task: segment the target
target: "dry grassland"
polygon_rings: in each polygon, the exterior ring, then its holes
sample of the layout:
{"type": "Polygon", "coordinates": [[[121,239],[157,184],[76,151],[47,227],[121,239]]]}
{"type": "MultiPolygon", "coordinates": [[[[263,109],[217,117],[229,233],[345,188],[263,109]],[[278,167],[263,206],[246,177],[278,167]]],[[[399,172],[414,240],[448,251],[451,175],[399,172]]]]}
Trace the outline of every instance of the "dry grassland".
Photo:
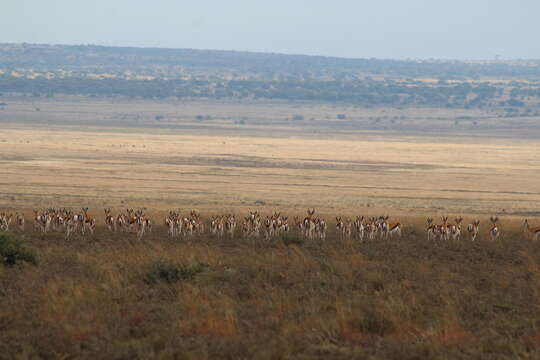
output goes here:
{"type": "Polygon", "coordinates": [[[367,241],[341,240],[332,229],[327,240],[298,241],[288,247],[283,240],[246,239],[238,233],[234,238],[195,237],[191,239],[170,239],[162,226],[138,242],[134,234],[110,233],[101,225],[93,236],[76,236],[67,242],[59,232],[40,235],[28,230],[21,237],[26,245],[39,250],[38,267],[23,264],[12,267],[0,267],[0,358],[84,358],[139,359],[154,358],[177,359],[272,359],[287,358],[310,359],[424,359],[515,358],[536,359],[540,354],[540,312],[538,308],[540,280],[540,245],[524,237],[516,228],[517,223],[501,222],[502,236],[496,243],[488,240],[485,225],[479,241],[426,241],[421,217],[407,225],[402,239],[367,241]]]}
{"type": "MultiPolygon", "coordinates": [[[[66,240],[62,233],[34,234],[29,215],[25,234],[12,227],[14,235],[39,252],[39,265],[0,266],[0,358],[222,359],[337,358],[407,359],[536,358],[540,357],[540,245],[521,234],[519,218],[540,216],[540,144],[530,120],[516,120],[511,129],[493,117],[484,119],[485,130],[473,132],[468,126],[456,129],[446,113],[431,114],[448,120],[430,120],[429,110],[407,110],[411,125],[378,125],[377,117],[400,114],[398,110],[370,110],[308,105],[291,105],[155,104],[150,102],[113,104],[101,101],[18,99],[0,111],[0,210],[31,212],[32,208],[89,206],[99,225],[94,235],[66,240]],[[115,214],[127,207],[146,207],[151,218],[159,225],[168,209],[199,209],[206,220],[213,214],[232,212],[244,215],[249,208],[267,214],[276,209],[292,217],[313,206],[330,223],[327,241],[306,241],[292,235],[294,242],[245,238],[238,232],[234,238],[217,239],[208,234],[190,239],[170,239],[161,225],[138,242],[134,234],[107,232],[103,225],[103,207],[112,207],[115,214]],[[363,242],[339,239],[335,231],[334,215],[377,215],[387,213],[404,224],[404,238],[363,242]],[[476,217],[482,220],[479,241],[425,241],[425,215],[429,215],[463,214],[466,224],[476,217]],[[487,218],[494,213],[500,216],[501,239],[489,241],[487,218]],[[197,114],[211,115],[211,121],[193,121],[197,114]],[[348,113],[347,121],[336,122],[335,113],[348,113]],[[296,123],[289,119],[297,112],[306,118],[296,123]],[[247,125],[233,124],[246,117],[247,125]]],[[[459,116],[487,116],[465,112],[459,116]]]]}
{"type": "Polygon", "coordinates": [[[366,213],[371,211],[431,213],[438,212],[522,215],[535,215],[540,197],[540,161],[537,142],[530,140],[480,140],[455,142],[447,138],[436,139],[421,137],[387,138],[381,135],[373,135],[361,140],[331,140],[296,138],[275,138],[122,133],[112,132],[19,129],[0,129],[0,164],[2,171],[0,182],[0,208],[23,208],[57,206],[77,207],[87,205],[93,208],[109,207],[142,206],[156,210],[194,207],[215,213],[227,210],[268,207],[303,212],[306,207],[313,206],[324,212],[366,213]]]}

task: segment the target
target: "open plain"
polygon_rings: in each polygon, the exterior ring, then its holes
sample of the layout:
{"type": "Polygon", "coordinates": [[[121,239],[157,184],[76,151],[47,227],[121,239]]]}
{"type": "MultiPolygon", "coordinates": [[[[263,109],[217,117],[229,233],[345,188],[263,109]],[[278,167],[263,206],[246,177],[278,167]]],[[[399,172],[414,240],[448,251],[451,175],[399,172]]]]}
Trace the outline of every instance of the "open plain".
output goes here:
{"type": "Polygon", "coordinates": [[[36,207],[87,205],[92,208],[138,206],[154,210],[177,208],[195,208],[212,212],[237,209],[272,208],[305,212],[306,207],[317,207],[321,212],[369,213],[381,210],[385,212],[490,214],[526,216],[539,215],[537,205],[540,200],[540,167],[538,130],[533,126],[520,131],[518,125],[535,120],[486,118],[474,111],[449,115],[441,110],[367,110],[316,104],[292,105],[283,104],[173,103],[150,102],[144,103],[89,101],[16,99],[0,112],[0,162],[2,170],[0,198],[0,209],[30,209],[36,207]],[[475,127],[465,124],[456,127],[454,117],[481,117],[483,122],[475,127]],[[391,124],[397,113],[410,119],[391,124]],[[348,119],[344,125],[335,116],[347,112],[348,119]],[[302,120],[293,121],[294,114],[302,120]]]}
{"type": "Polygon", "coordinates": [[[222,359],[337,358],[409,359],[538,358],[540,354],[540,245],[521,231],[521,220],[527,216],[533,226],[539,224],[540,176],[539,142],[533,119],[502,119],[476,110],[390,109],[366,109],[320,104],[193,102],[178,103],[153,101],[8,98],[0,116],[0,213],[25,212],[26,230],[12,224],[8,235],[0,233],[0,250],[13,254],[12,237],[36,251],[35,266],[24,263],[0,267],[0,358],[222,359]],[[203,235],[169,237],[163,221],[169,210],[180,209],[181,215],[198,208],[207,226],[212,215],[235,213],[240,221],[251,209],[270,216],[275,210],[289,216],[305,216],[308,207],[328,222],[327,239],[307,239],[294,225],[288,234],[271,238],[246,236],[239,227],[233,236],[215,236],[207,230],[203,235]],[[62,231],[41,232],[33,227],[32,210],[52,207],[69,208],[78,213],[85,206],[98,222],[94,234],[76,232],[68,240],[62,231]],[[363,239],[340,236],[334,217],[377,216],[385,214],[403,225],[402,237],[363,239]],[[111,208],[115,215],[129,208],[143,208],[155,226],[139,240],[134,232],[110,231],[105,227],[103,208],[111,208]],[[461,240],[426,239],[426,216],[433,216],[438,224],[442,215],[462,215],[465,219],[461,240]],[[494,241],[489,236],[489,216],[499,215],[500,237],[494,241]],[[481,220],[478,240],[471,241],[465,227],[475,219],[481,220]]]}

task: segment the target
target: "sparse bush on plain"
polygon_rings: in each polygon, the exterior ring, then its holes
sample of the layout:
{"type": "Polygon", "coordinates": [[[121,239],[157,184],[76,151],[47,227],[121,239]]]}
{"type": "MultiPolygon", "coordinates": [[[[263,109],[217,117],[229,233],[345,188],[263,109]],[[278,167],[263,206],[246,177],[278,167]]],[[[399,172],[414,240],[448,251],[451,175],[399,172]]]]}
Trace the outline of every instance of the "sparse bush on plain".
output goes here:
{"type": "Polygon", "coordinates": [[[181,263],[177,263],[167,259],[160,259],[150,265],[150,269],[146,277],[146,282],[150,283],[165,282],[170,284],[182,281],[186,281],[194,279],[196,275],[204,271],[208,268],[208,264],[206,264],[197,260],[193,260],[185,264],[181,263]]]}
{"type": "Polygon", "coordinates": [[[286,232],[288,233],[283,233],[280,237],[284,244],[288,246],[291,245],[295,245],[300,246],[304,244],[305,240],[305,239],[298,234],[293,232],[286,232]]]}
{"type": "Polygon", "coordinates": [[[29,248],[22,244],[22,242],[12,234],[4,233],[0,233],[0,256],[3,263],[8,266],[12,266],[18,263],[22,262],[26,262],[34,265],[38,265],[38,256],[36,250],[29,248]]]}

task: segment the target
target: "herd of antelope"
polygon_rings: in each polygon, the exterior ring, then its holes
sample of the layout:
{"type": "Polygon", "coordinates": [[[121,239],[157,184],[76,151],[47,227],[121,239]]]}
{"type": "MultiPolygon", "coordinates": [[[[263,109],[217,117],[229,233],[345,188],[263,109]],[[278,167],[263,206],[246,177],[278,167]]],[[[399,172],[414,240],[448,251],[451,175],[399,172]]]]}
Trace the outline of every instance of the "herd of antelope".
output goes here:
{"type": "MultiPolygon", "coordinates": [[[[295,217],[289,224],[289,218],[278,212],[264,216],[257,211],[250,211],[247,217],[237,219],[235,214],[227,214],[211,217],[207,223],[210,233],[219,238],[227,236],[233,238],[239,230],[246,237],[271,239],[290,232],[294,232],[307,239],[326,239],[328,226],[325,220],[315,215],[315,209],[308,209],[305,218],[295,217]]],[[[96,219],[88,214],[88,208],[83,208],[77,213],[64,208],[50,208],[43,211],[33,210],[33,230],[42,233],[55,232],[64,233],[67,240],[77,233],[83,236],[93,234],[97,223],[96,219]]],[[[371,240],[402,237],[402,226],[400,222],[389,222],[389,215],[366,218],[360,215],[353,219],[339,216],[336,217],[336,232],[341,239],[371,240]]],[[[107,208],[104,211],[104,222],[109,231],[134,233],[139,240],[147,233],[152,231],[153,223],[145,213],[145,209],[128,209],[113,216],[111,209],[107,208]]],[[[428,240],[458,240],[467,237],[474,242],[480,234],[480,220],[474,220],[463,229],[463,217],[456,217],[453,222],[449,222],[448,216],[443,216],[440,224],[435,224],[432,218],[428,218],[426,231],[428,240]]],[[[183,216],[179,210],[171,210],[163,221],[170,237],[190,237],[204,234],[206,226],[199,212],[194,209],[183,216]]],[[[25,216],[21,213],[9,213],[1,212],[0,217],[0,231],[9,231],[12,224],[21,232],[25,231],[25,216]]],[[[493,241],[500,237],[499,221],[498,217],[490,217],[489,236],[493,241]]],[[[536,240],[540,240],[540,226],[531,227],[526,218],[523,222],[523,228],[527,235],[536,240]]]]}
{"type": "MultiPolygon", "coordinates": [[[[81,212],[77,213],[64,208],[49,208],[43,211],[33,210],[33,230],[42,234],[52,232],[64,233],[67,240],[74,235],[79,233],[82,235],[93,234],[97,223],[96,219],[88,214],[88,208],[82,208],[81,212]]],[[[143,209],[135,211],[132,209],[127,209],[126,213],[122,213],[112,217],[110,209],[105,209],[105,224],[110,231],[116,231],[118,230],[137,233],[137,237],[141,238],[146,231],[151,231],[152,227],[152,222],[145,215],[143,209]]],[[[15,224],[19,231],[24,232],[26,221],[24,215],[20,213],[12,214],[0,213],[0,231],[9,231],[13,218],[15,218],[15,224]]]]}
{"type": "MultiPolygon", "coordinates": [[[[427,236],[428,240],[435,238],[438,238],[442,240],[447,240],[451,238],[458,241],[461,237],[463,231],[462,227],[463,219],[462,217],[455,218],[455,223],[448,223],[448,216],[442,216],[442,224],[433,224],[433,218],[428,218],[427,221],[428,224],[427,229],[427,236]]],[[[470,240],[475,241],[479,235],[480,221],[475,219],[472,223],[468,224],[466,228],[470,238],[470,240]]],[[[492,240],[496,240],[500,236],[500,232],[498,224],[498,217],[491,216],[490,219],[491,225],[489,229],[489,234],[492,240]]],[[[540,234],[540,227],[538,230],[538,234],[540,234]]],[[[527,219],[525,222],[528,225],[527,219]]]]}

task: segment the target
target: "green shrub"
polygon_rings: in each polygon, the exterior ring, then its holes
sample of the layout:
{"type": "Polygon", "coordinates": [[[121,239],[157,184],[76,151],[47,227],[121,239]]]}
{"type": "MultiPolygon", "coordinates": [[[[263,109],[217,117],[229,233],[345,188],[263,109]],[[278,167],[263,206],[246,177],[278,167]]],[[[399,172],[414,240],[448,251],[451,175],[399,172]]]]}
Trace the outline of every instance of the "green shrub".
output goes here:
{"type": "Polygon", "coordinates": [[[5,265],[10,266],[17,264],[17,262],[27,262],[34,265],[38,265],[38,256],[36,250],[31,248],[28,248],[22,244],[22,242],[14,236],[10,234],[6,233],[0,233],[0,259],[5,265]]]}
{"type": "Polygon", "coordinates": [[[295,245],[300,246],[304,244],[304,239],[300,236],[297,234],[290,232],[286,233],[281,234],[281,239],[285,245],[289,246],[290,245],[295,245]]]}
{"type": "Polygon", "coordinates": [[[187,264],[177,263],[167,259],[160,259],[150,265],[150,269],[145,279],[147,283],[152,283],[165,282],[171,284],[181,281],[185,281],[194,279],[196,275],[204,271],[208,268],[208,264],[197,260],[193,260],[187,264]]]}

